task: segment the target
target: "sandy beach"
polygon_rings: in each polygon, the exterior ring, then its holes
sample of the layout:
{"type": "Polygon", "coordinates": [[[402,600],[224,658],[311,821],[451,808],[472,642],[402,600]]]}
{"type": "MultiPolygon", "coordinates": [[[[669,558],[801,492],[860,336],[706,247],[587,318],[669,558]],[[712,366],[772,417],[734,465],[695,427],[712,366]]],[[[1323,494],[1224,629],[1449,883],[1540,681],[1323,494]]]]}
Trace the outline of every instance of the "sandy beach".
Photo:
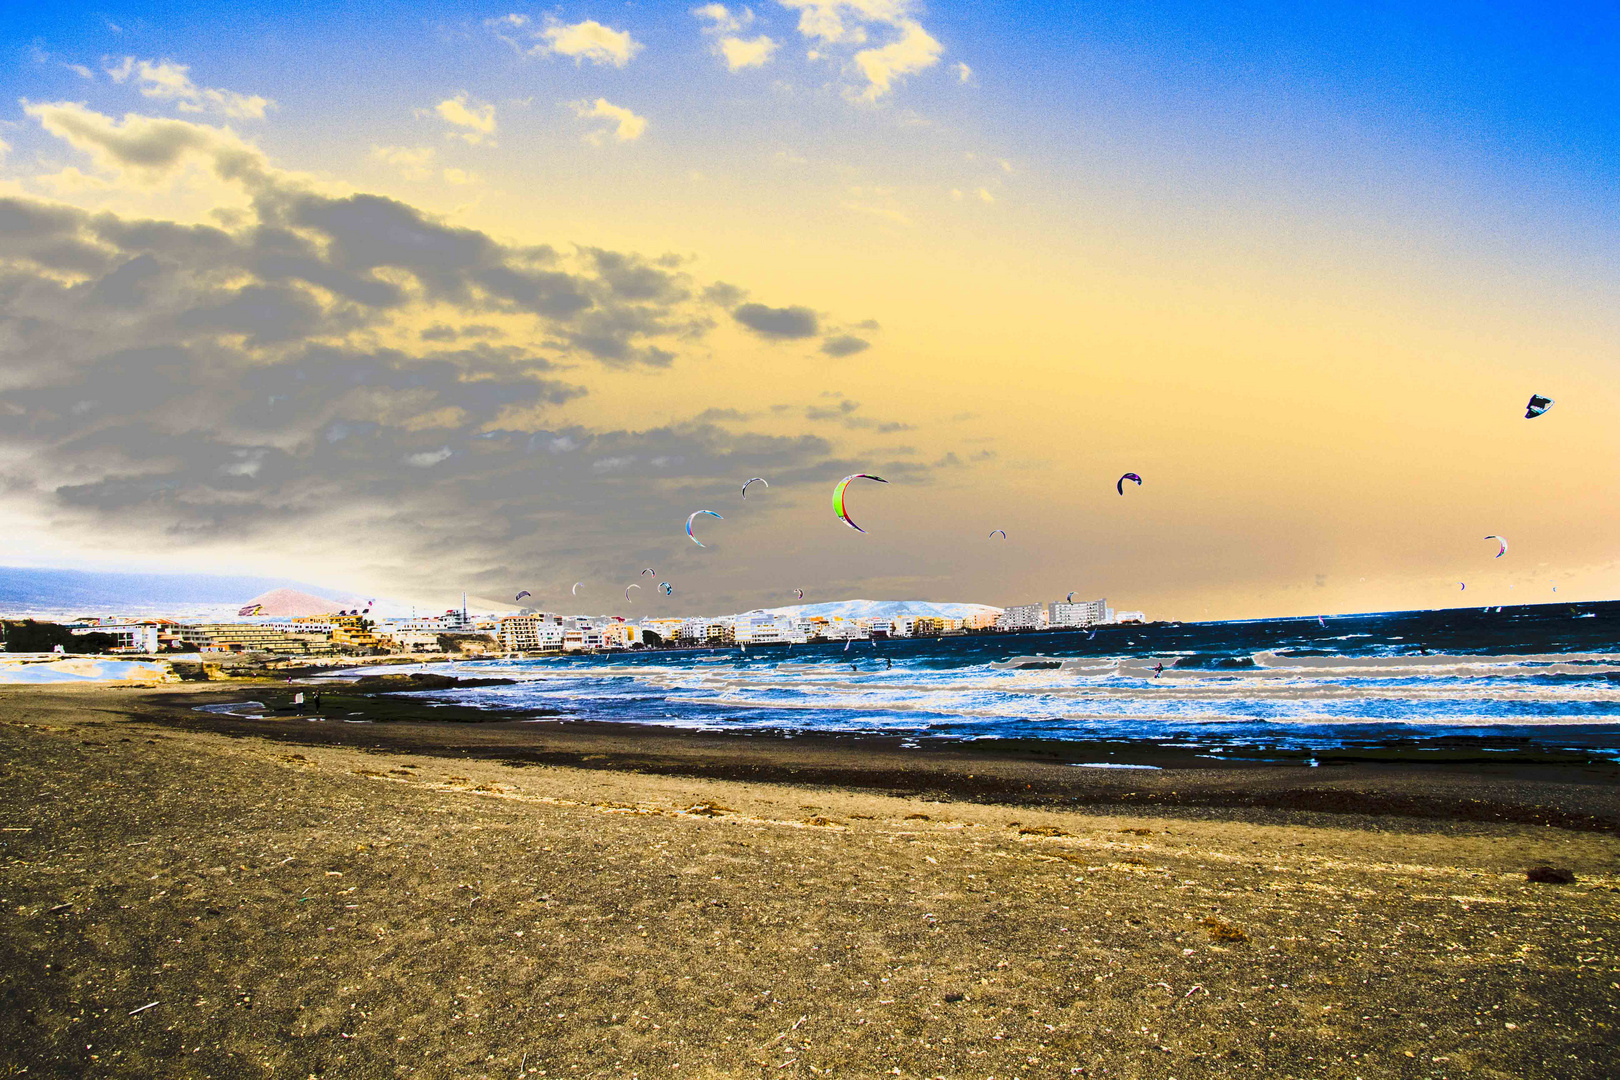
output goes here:
{"type": "Polygon", "coordinates": [[[601,725],[251,719],[195,712],[245,688],[25,687],[2,689],[0,1071],[35,1076],[653,1076],[1606,1077],[1620,1071],[1620,875],[1613,767],[1569,764],[1355,763],[1332,768],[1193,767],[1168,759],[1160,771],[1077,768],[1040,748],[906,750],[879,740],[742,739],[601,725]],[[1543,863],[1575,872],[1574,884],[1533,884],[1524,870],[1543,863]]]}

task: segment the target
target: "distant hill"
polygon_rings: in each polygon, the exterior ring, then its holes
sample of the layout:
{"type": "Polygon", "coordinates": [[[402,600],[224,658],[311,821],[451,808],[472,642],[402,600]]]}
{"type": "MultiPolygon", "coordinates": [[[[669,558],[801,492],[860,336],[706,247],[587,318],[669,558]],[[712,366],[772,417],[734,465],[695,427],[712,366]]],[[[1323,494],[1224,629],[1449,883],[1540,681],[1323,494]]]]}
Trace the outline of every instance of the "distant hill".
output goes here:
{"type": "Polygon", "coordinates": [[[254,616],[280,618],[314,617],[333,614],[344,606],[337,602],[302,591],[283,587],[274,589],[252,598],[242,610],[254,616]]]}
{"type": "Polygon", "coordinates": [[[853,600],[819,603],[765,609],[769,612],[799,616],[841,617],[846,619],[867,618],[892,618],[898,616],[963,618],[979,614],[999,614],[1003,609],[987,605],[968,603],[939,603],[923,601],[877,601],[858,599],[853,600]]]}
{"type": "Polygon", "coordinates": [[[333,597],[341,608],[362,600],[347,593],[284,579],[250,576],[231,576],[192,574],[156,574],[0,567],[0,610],[9,613],[39,612],[104,613],[150,613],[222,605],[240,606],[259,595],[280,587],[333,597]]]}

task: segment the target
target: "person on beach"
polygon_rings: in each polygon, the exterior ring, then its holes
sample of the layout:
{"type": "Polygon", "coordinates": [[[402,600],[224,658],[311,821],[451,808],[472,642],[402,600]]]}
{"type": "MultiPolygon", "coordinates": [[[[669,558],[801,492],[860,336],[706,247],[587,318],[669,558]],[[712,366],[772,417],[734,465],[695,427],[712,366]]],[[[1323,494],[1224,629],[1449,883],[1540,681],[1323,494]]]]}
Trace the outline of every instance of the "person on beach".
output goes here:
{"type": "Polygon", "coordinates": [[[1155,678],[1161,677],[1164,669],[1162,662],[1156,664],[1155,669],[1155,678]]]}

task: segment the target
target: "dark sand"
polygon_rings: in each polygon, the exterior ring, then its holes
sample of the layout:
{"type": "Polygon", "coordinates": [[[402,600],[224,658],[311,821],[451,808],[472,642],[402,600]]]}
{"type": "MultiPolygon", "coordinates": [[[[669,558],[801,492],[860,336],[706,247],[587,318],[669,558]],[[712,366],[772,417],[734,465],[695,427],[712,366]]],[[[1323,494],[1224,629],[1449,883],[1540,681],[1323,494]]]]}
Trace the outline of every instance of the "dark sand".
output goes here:
{"type": "Polygon", "coordinates": [[[0,689],[0,1076],[687,1076],[1596,1077],[1620,1076],[1620,844],[1614,768],[1573,763],[1272,765],[1116,771],[1073,768],[1041,746],[901,748],[891,740],[739,738],[607,725],[426,722],[395,710],[389,723],[214,717],[191,710],[200,701],[266,699],[277,688],[0,689]],[[1542,862],[1575,870],[1575,885],[1530,885],[1523,869],[1542,862]]]}

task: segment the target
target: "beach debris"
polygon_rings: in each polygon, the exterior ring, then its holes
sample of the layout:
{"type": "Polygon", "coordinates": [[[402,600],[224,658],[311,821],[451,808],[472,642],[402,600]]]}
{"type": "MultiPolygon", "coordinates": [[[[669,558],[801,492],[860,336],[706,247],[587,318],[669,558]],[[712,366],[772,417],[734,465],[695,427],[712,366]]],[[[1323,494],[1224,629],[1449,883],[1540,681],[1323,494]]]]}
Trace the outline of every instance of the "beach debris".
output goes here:
{"type": "Polygon", "coordinates": [[[625,588],[625,597],[628,602],[632,602],[630,595],[630,589],[640,589],[641,585],[633,583],[625,588]]]}
{"type": "Polygon", "coordinates": [[[686,808],[683,813],[693,816],[714,818],[737,812],[733,809],[717,803],[706,802],[695,804],[686,808]]]}
{"type": "Polygon", "coordinates": [[[815,815],[804,819],[803,818],[801,823],[808,826],[819,827],[842,827],[842,823],[830,818],[819,815],[815,815]]]}
{"type": "Polygon", "coordinates": [[[1203,919],[1201,924],[1212,939],[1219,942],[1236,943],[1249,941],[1249,937],[1244,931],[1212,915],[1203,919]]]}
{"type": "Polygon", "coordinates": [[[1503,537],[1493,534],[1483,538],[1487,540],[1496,540],[1499,546],[1499,550],[1495,558],[1502,558],[1508,551],[1508,543],[1503,537]]]}
{"type": "Polygon", "coordinates": [[[161,1003],[158,1001],[152,1001],[129,1012],[128,1015],[133,1016],[152,1008],[161,1003]]]}
{"type": "Polygon", "coordinates": [[[571,591],[571,595],[577,595],[579,589],[584,583],[581,581],[576,581],[573,585],[571,591]]]}
{"type": "Polygon", "coordinates": [[[690,515],[687,519],[685,528],[686,534],[696,545],[702,547],[706,546],[693,535],[693,523],[698,516],[707,515],[713,516],[719,519],[723,520],[722,516],[716,512],[711,510],[700,510],[690,515]]]}
{"type": "Polygon", "coordinates": [[[948,993],[943,996],[943,1002],[948,1003],[955,1003],[965,1001],[965,995],[961,993],[948,993]]]}
{"type": "Polygon", "coordinates": [[[1116,488],[1119,495],[1124,496],[1123,486],[1124,482],[1128,480],[1134,482],[1137,486],[1141,486],[1143,482],[1141,477],[1137,474],[1133,472],[1129,472],[1122,475],[1116,483],[1116,488]]]}
{"type": "Polygon", "coordinates": [[[990,531],[988,538],[992,539],[999,534],[1003,540],[1007,540],[1007,535],[1005,531],[1001,529],[990,531]]]}
{"type": "Polygon", "coordinates": [[[1539,417],[1543,414],[1555,403],[1552,399],[1533,393],[1528,401],[1525,417],[1527,419],[1539,417]]]}
{"type": "Polygon", "coordinates": [[[833,507],[838,518],[851,528],[863,533],[866,531],[852,521],[847,512],[845,504],[845,492],[848,485],[855,479],[864,478],[880,483],[888,484],[883,478],[870,474],[862,474],[858,473],[844,477],[836,486],[833,495],[833,507]]]}
{"type": "Polygon", "coordinates": [[[754,477],[746,481],[742,486],[742,497],[746,499],[746,494],[749,486],[753,483],[758,482],[764,484],[766,488],[769,488],[769,483],[763,477],[754,477]]]}
{"type": "Polygon", "coordinates": [[[533,594],[526,590],[520,592],[514,597],[514,602],[519,602],[525,597],[529,597],[533,594]]]}
{"type": "Polygon", "coordinates": [[[1576,879],[1575,875],[1571,870],[1563,868],[1556,868],[1550,865],[1543,864],[1532,867],[1526,871],[1526,878],[1529,883],[1550,884],[1573,884],[1576,879]]]}
{"type": "Polygon", "coordinates": [[[1021,826],[1018,831],[1020,836],[1054,837],[1070,836],[1071,834],[1054,826],[1039,825],[1021,826]]]}

